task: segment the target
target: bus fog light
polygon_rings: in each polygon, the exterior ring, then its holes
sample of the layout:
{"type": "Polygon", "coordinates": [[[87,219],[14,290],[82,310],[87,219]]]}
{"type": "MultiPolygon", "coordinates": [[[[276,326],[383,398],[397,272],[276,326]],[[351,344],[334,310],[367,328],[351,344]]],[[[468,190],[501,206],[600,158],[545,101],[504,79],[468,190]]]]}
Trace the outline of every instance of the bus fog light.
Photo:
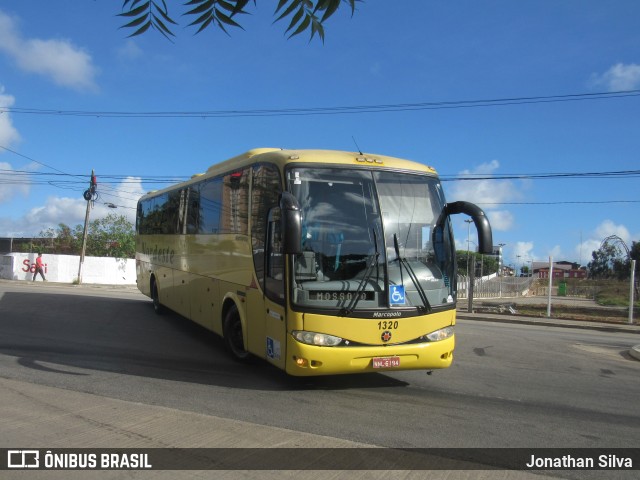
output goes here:
{"type": "Polygon", "coordinates": [[[447,327],[440,329],[428,334],[424,335],[423,339],[424,338],[430,341],[441,341],[449,338],[453,336],[454,332],[454,326],[447,326],[447,327]]]}
{"type": "Polygon", "coordinates": [[[302,367],[306,367],[308,366],[308,362],[306,359],[298,357],[294,357],[295,362],[297,366],[302,367]]]}
{"type": "Polygon", "coordinates": [[[311,345],[324,346],[334,346],[338,345],[342,342],[342,338],[340,337],[320,333],[305,331],[293,331],[292,334],[295,339],[300,342],[311,345]]]}

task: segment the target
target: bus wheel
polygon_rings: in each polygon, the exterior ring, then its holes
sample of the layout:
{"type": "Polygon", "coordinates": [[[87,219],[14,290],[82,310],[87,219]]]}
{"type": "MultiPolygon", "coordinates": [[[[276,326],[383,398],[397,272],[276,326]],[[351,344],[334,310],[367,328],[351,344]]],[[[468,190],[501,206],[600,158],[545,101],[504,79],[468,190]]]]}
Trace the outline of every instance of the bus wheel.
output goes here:
{"type": "Polygon", "coordinates": [[[155,313],[159,315],[163,313],[164,309],[164,308],[161,303],[160,304],[158,289],[155,280],[152,284],[152,298],[153,306],[155,313]]]}
{"type": "Polygon", "coordinates": [[[250,354],[245,348],[243,338],[242,326],[240,316],[237,308],[234,304],[228,311],[225,317],[223,327],[224,341],[227,348],[236,361],[246,362],[249,360],[250,354]]]}

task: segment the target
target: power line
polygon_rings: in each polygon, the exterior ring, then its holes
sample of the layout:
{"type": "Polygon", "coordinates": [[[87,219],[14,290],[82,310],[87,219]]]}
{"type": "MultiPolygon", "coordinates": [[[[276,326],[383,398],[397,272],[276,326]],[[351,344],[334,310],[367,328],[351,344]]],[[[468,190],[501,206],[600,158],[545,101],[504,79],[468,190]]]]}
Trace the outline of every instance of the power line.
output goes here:
{"type": "Polygon", "coordinates": [[[522,174],[471,174],[439,175],[441,181],[474,181],[487,180],[524,179],[536,179],[579,178],[634,178],[640,176],[640,170],[624,170],[620,171],[590,172],[570,172],[522,174]]]}
{"type": "Polygon", "coordinates": [[[640,200],[603,200],[601,201],[561,201],[539,202],[481,202],[483,201],[474,202],[478,205],[550,205],[573,204],[604,204],[627,203],[640,203],[640,200]]]}
{"type": "MultiPolygon", "coordinates": [[[[86,175],[66,173],[52,166],[0,145],[1,148],[21,157],[57,172],[37,172],[24,170],[0,169],[0,185],[49,185],[56,188],[78,191],[84,191],[86,180],[86,175]],[[66,181],[64,177],[72,177],[66,181]]],[[[461,181],[490,181],[512,179],[524,180],[569,179],[607,179],[636,178],[640,176],[640,170],[620,170],[618,171],[584,172],[549,172],[539,173],[471,174],[443,175],[439,176],[442,182],[461,181]]],[[[191,178],[190,176],[167,175],[139,176],[128,174],[105,174],[100,176],[100,183],[105,189],[101,191],[102,195],[118,199],[134,201],[138,201],[138,196],[127,196],[126,194],[136,195],[140,192],[113,188],[117,185],[122,186],[129,184],[136,185],[144,185],[175,184],[191,178]]],[[[476,202],[480,205],[542,205],[640,203],[640,200],[604,200],[600,201],[567,201],[545,202],[476,202]]]]}
{"type": "Polygon", "coordinates": [[[6,107],[0,108],[0,112],[35,115],[112,118],[211,118],[298,116],[352,114],[391,112],[490,107],[501,106],[599,100],[640,96],[640,90],[626,90],[622,91],[541,96],[449,101],[347,106],[323,107],[311,107],[280,109],[211,110],[195,111],[103,111],[48,109],[21,107],[6,107]]]}
{"type": "MultiPolygon", "coordinates": [[[[457,181],[505,180],[510,179],[522,180],[527,179],[533,180],[574,178],[578,179],[593,178],[635,178],[640,177],[640,170],[622,170],[620,171],[579,172],[538,173],[484,174],[442,174],[438,176],[442,182],[457,181]]],[[[105,174],[100,176],[100,184],[128,184],[148,183],[157,184],[174,184],[187,180],[191,176],[140,176],[129,174],[105,174]]],[[[20,184],[25,177],[52,176],[69,176],[85,180],[84,176],[79,174],[34,172],[20,170],[4,169],[0,168],[0,183],[5,174],[16,175],[20,178],[15,179],[15,183],[20,184]]],[[[57,184],[70,183],[77,183],[73,180],[56,180],[57,184]]],[[[34,183],[32,180],[23,183],[34,183]]],[[[49,183],[47,180],[40,183],[49,183]]],[[[5,175],[4,180],[9,179],[5,175]]]]}

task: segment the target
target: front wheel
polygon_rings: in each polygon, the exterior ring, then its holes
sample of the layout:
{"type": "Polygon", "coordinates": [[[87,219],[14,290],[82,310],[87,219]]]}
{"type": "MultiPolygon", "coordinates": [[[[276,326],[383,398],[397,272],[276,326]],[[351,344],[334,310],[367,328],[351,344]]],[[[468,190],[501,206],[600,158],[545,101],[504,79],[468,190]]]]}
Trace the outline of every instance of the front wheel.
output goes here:
{"type": "Polygon", "coordinates": [[[159,315],[163,313],[164,309],[164,308],[160,302],[159,297],[158,288],[156,282],[154,281],[151,288],[152,292],[152,298],[153,306],[155,313],[159,315]]]}
{"type": "Polygon", "coordinates": [[[224,342],[228,350],[236,361],[247,362],[250,357],[250,353],[245,348],[244,344],[242,326],[240,316],[237,308],[234,304],[228,311],[225,317],[223,327],[224,342]]]}

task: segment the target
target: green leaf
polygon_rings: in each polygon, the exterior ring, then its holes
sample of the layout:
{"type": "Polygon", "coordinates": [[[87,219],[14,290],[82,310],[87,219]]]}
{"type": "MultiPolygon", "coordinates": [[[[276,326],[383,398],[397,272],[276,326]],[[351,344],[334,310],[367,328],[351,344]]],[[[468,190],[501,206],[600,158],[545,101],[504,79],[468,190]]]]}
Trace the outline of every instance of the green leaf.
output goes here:
{"type": "Polygon", "coordinates": [[[333,15],[338,8],[340,4],[340,0],[335,0],[331,1],[323,16],[321,20],[321,22],[323,22],[333,15]]]}
{"type": "Polygon", "coordinates": [[[203,4],[185,13],[187,14],[184,15],[194,15],[199,14],[206,11],[207,10],[211,10],[215,2],[214,0],[206,0],[203,4]]]}
{"type": "Polygon", "coordinates": [[[129,37],[133,37],[139,35],[140,35],[147,31],[151,25],[151,21],[149,20],[140,28],[135,32],[133,34],[129,35],[129,37]]]}
{"type": "Polygon", "coordinates": [[[311,16],[307,15],[300,25],[289,37],[290,38],[299,34],[308,28],[311,22],[311,16]]]}
{"type": "Polygon", "coordinates": [[[129,23],[120,27],[121,28],[130,28],[135,27],[139,25],[143,22],[148,19],[149,15],[148,12],[147,14],[136,19],[135,19],[129,23]]]}
{"type": "MultiPolygon", "coordinates": [[[[293,0],[291,5],[274,21],[276,22],[287,16],[289,16],[294,10],[300,6],[301,0],[293,0]]],[[[277,12],[279,10],[276,10],[276,14],[277,12]]],[[[301,9],[304,7],[300,7],[301,9]]]]}
{"type": "Polygon", "coordinates": [[[129,17],[137,16],[146,10],[148,10],[150,5],[150,1],[147,1],[147,2],[139,7],[129,11],[118,14],[118,16],[129,17]]]}
{"type": "MultiPolygon", "coordinates": [[[[250,0],[236,0],[236,4],[233,13],[232,11],[232,16],[241,13],[248,13],[244,11],[244,9],[249,1],[250,0]]],[[[254,0],[254,4],[255,4],[255,0],[254,0]]]]}
{"type": "Polygon", "coordinates": [[[276,13],[290,0],[279,0],[278,6],[276,8],[275,13],[276,13]]]}
{"type": "Polygon", "coordinates": [[[212,19],[213,19],[213,10],[209,10],[203,14],[187,26],[192,26],[200,24],[212,19]]]}
{"type": "MultiPolygon", "coordinates": [[[[143,0],[133,0],[131,4],[130,10],[131,9],[132,9],[141,1],[143,0]]],[[[122,7],[124,10],[124,8],[127,4],[131,2],[131,0],[125,0],[122,7]]]]}
{"type": "Polygon", "coordinates": [[[161,29],[159,30],[167,35],[164,36],[169,35],[174,36],[174,35],[164,24],[159,17],[157,17],[154,13],[153,15],[154,23],[155,27],[161,29]]]}
{"type": "Polygon", "coordinates": [[[299,9],[293,17],[286,31],[287,32],[293,28],[301,19],[305,12],[303,7],[300,7],[299,9]]]}
{"type": "Polygon", "coordinates": [[[173,19],[168,16],[168,12],[160,9],[156,10],[161,14],[165,21],[170,23],[174,25],[178,25],[173,19]]]}
{"type": "Polygon", "coordinates": [[[228,2],[224,0],[217,0],[217,4],[225,10],[229,12],[233,12],[235,6],[228,2]]]}
{"type": "Polygon", "coordinates": [[[213,16],[211,16],[205,21],[204,21],[196,33],[196,34],[199,33],[210,25],[213,20],[214,20],[213,16]]]}
{"type": "Polygon", "coordinates": [[[230,17],[220,11],[216,11],[218,20],[228,25],[237,27],[242,28],[241,26],[230,17]]]}
{"type": "Polygon", "coordinates": [[[312,29],[310,41],[314,36],[317,33],[322,42],[324,43],[324,28],[320,20],[319,22],[315,16],[312,20],[312,24],[311,27],[312,29]]]}

